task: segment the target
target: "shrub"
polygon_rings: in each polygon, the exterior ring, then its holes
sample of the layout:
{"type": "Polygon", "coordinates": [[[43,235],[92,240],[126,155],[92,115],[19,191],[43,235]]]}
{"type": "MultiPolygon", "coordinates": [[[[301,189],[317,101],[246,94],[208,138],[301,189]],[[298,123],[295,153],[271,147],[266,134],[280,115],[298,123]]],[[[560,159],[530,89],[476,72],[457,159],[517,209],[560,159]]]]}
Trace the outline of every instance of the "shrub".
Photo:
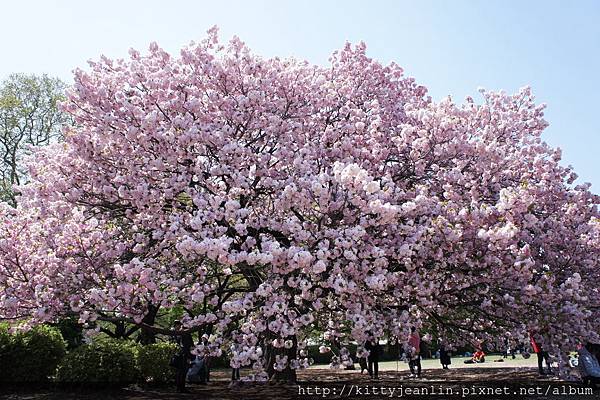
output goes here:
{"type": "Polygon", "coordinates": [[[0,363],[3,367],[0,373],[0,381],[13,383],[34,382],[45,382],[54,375],[58,364],[63,358],[66,352],[66,345],[58,329],[46,326],[37,326],[28,331],[9,334],[7,326],[0,326],[0,363]]]}
{"type": "Polygon", "coordinates": [[[169,366],[169,362],[172,357],[178,350],[178,346],[174,343],[163,342],[139,347],[137,360],[142,380],[147,383],[157,384],[171,382],[174,378],[174,369],[169,366]]]}
{"type": "Polygon", "coordinates": [[[136,363],[136,353],[137,347],[129,343],[115,340],[108,340],[106,341],[83,345],[73,350],[66,356],[58,367],[57,374],[57,381],[64,383],[104,383],[113,385],[117,385],[135,382],[139,377],[139,372],[136,363]]]}
{"type": "Polygon", "coordinates": [[[21,337],[17,340],[10,334],[9,334],[7,326],[3,325],[0,328],[0,364],[2,367],[0,370],[0,382],[14,382],[15,373],[14,373],[18,359],[23,356],[24,348],[21,337]]]}

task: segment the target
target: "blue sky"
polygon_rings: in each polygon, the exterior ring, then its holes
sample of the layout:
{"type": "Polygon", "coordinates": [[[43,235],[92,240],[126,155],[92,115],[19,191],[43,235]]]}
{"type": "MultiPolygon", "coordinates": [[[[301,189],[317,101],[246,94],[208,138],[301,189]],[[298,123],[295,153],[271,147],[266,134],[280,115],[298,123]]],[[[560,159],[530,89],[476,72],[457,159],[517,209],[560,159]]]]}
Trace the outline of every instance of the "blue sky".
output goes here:
{"type": "Polygon", "coordinates": [[[346,41],[367,43],[369,55],[385,63],[395,61],[420,83],[426,86],[435,100],[451,94],[457,102],[469,94],[476,98],[479,85],[491,90],[504,89],[510,93],[525,85],[531,85],[538,101],[548,103],[546,116],[551,125],[543,135],[546,141],[563,149],[563,163],[573,165],[580,178],[578,182],[591,182],[593,191],[600,194],[600,124],[600,1],[502,1],[498,0],[444,1],[325,1],[176,1],[33,1],[4,1],[0,6],[4,18],[0,27],[0,80],[14,72],[45,73],[70,81],[72,68],[86,66],[86,60],[98,58],[102,54],[112,58],[125,57],[130,46],[144,51],[153,40],[170,52],[176,52],[189,41],[203,38],[207,29],[214,25],[219,26],[222,40],[237,35],[257,53],[266,56],[292,56],[325,65],[331,52],[342,47],[346,41]]]}

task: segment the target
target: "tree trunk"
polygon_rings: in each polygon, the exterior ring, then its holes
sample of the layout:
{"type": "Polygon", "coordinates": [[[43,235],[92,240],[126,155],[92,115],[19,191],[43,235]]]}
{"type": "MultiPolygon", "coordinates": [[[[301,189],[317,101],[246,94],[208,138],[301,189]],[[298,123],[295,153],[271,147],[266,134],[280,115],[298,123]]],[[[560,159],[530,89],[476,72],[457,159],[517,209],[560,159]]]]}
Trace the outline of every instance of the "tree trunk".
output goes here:
{"type": "MultiPolygon", "coordinates": [[[[142,325],[140,333],[137,340],[140,344],[146,345],[156,343],[156,339],[155,332],[147,327],[142,325]]],[[[159,307],[149,304],[148,307],[148,312],[142,320],[143,323],[153,327],[155,320],[159,307]]]]}
{"type": "Polygon", "coordinates": [[[290,366],[290,361],[297,358],[297,337],[294,335],[291,339],[293,343],[292,347],[290,349],[273,347],[270,341],[267,342],[266,346],[266,361],[267,363],[266,370],[268,374],[270,382],[274,382],[297,383],[297,376],[296,369],[292,369],[290,366]],[[288,363],[285,369],[281,371],[275,370],[274,366],[277,355],[283,356],[288,355],[288,363]]]}

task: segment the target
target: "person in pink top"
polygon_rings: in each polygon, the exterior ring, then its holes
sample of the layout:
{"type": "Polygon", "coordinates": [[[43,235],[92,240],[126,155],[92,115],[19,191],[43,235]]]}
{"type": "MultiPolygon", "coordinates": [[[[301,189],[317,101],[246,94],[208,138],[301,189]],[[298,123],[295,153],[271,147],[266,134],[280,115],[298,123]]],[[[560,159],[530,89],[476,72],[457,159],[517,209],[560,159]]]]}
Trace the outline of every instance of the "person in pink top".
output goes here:
{"type": "Polygon", "coordinates": [[[419,333],[416,329],[416,327],[411,327],[411,333],[408,340],[409,354],[409,366],[411,373],[411,377],[420,377],[421,373],[420,352],[420,337],[419,333]]]}

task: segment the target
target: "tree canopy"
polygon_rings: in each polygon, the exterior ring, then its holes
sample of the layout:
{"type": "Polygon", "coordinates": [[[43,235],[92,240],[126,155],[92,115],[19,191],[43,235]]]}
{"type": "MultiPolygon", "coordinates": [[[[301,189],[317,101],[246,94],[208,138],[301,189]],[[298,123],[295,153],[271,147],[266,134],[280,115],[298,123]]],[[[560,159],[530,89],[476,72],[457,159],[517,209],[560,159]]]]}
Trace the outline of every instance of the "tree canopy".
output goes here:
{"type": "Polygon", "coordinates": [[[182,307],[186,329],[212,332],[211,345],[197,350],[216,351],[226,337],[241,345],[232,353],[232,365],[255,365],[257,376],[307,365],[301,349],[304,336],[318,323],[330,340],[365,340],[367,335],[405,337],[413,325],[457,341],[521,339],[527,331],[543,332],[547,345],[568,350],[578,339],[594,337],[600,328],[598,279],[600,244],[599,198],[585,185],[574,186],[575,173],[560,164],[560,152],[542,141],[544,105],[536,105],[529,87],[515,94],[481,91],[481,104],[468,97],[462,105],[447,99],[437,102],[396,64],[385,66],[367,57],[364,44],[334,52],[326,68],[295,60],[265,59],[254,55],[238,38],[223,46],[211,30],[207,39],[172,56],[153,43],[145,56],[132,49],[128,60],[99,59],[88,71],[78,70],[63,109],[75,120],[63,142],[38,149],[30,166],[31,178],[16,209],[4,207],[0,213],[0,318],[41,322],[74,313],[91,326],[98,320],[121,321],[157,331],[166,331],[154,318],[158,310],[182,307]]]}
{"type": "Polygon", "coordinates": [[[21,74],[13,74],[0,84],[0,153],[1,157],[0,168],[0,201],[5,201],[15,205],[16,197],[13,186],[23,184],[27,182],[24,157],[32,153],[29,147],[46,145],[57,141],[61,136],[61,130],[64,124],[68,123],[69,117],[58,109],[58,102],[64,98],[64,92],[66,85],[58,79],[49,77],[45,75],[40,76],[21,74]]]}

